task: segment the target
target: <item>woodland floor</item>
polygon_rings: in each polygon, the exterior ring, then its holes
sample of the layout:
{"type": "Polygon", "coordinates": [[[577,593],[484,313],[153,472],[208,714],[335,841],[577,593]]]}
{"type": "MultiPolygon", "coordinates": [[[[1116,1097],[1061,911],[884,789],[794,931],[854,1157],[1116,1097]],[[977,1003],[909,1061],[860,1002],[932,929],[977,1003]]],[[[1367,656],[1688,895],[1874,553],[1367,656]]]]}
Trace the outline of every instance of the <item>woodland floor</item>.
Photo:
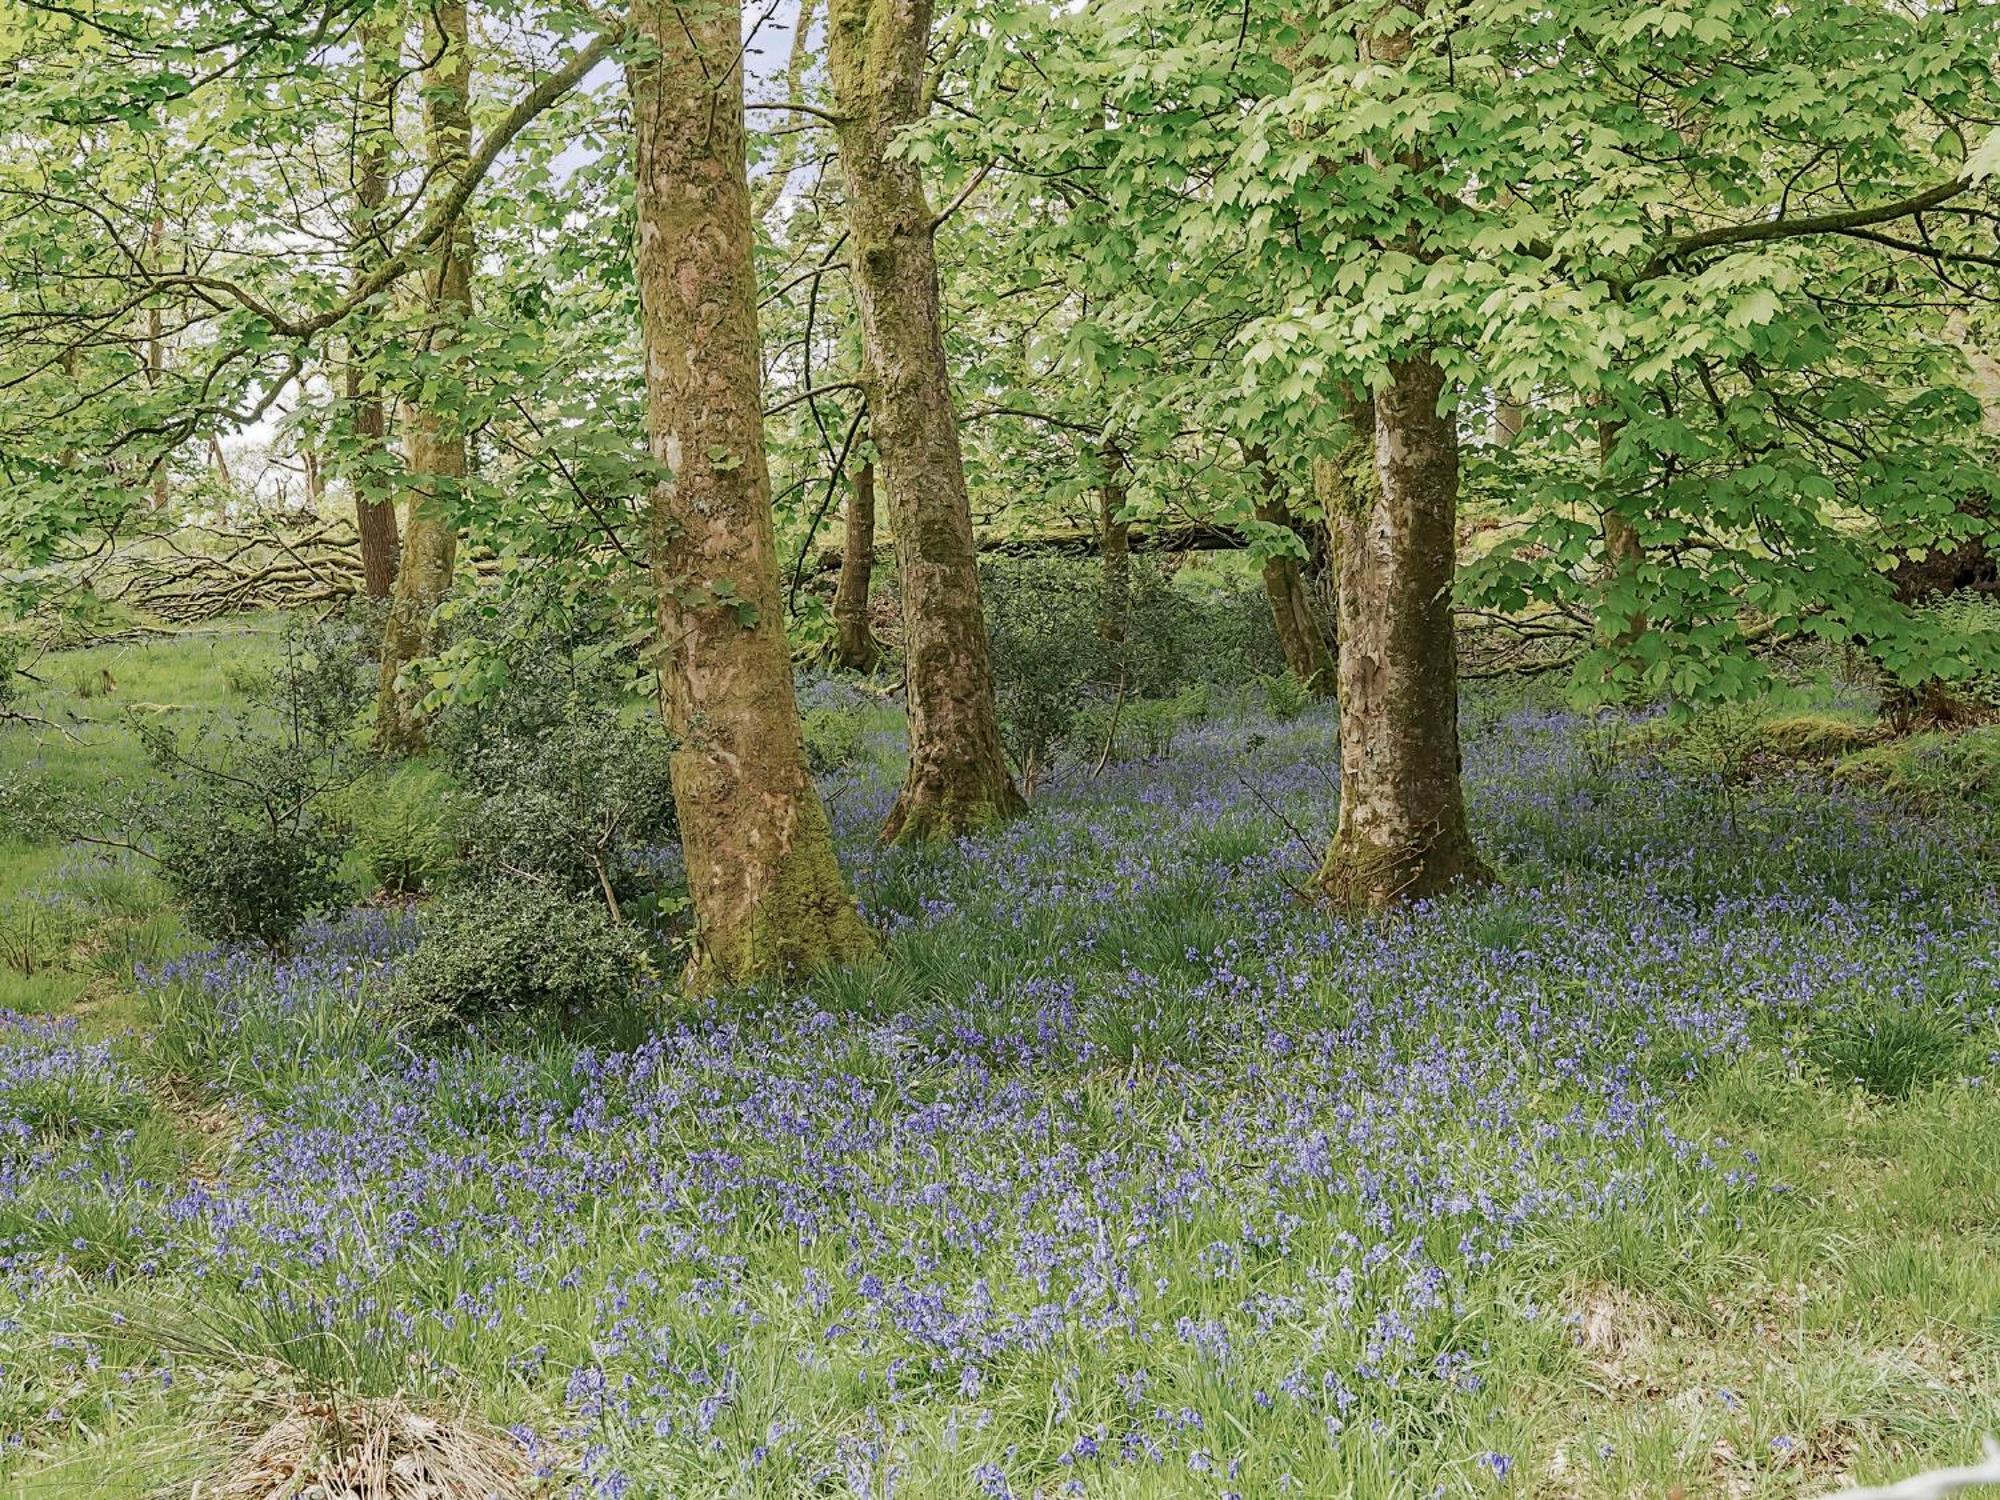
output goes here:
{"type": "MultiPolygon", "coordinates": [[[[1242,707],[1187,732],[1168,757],[1051,785],[1027,818],[948,851],[882,852],[870,841],[894,786],[897,723],[875,709],[864,759],[826,786],[850,873],[889,942],[882,964],[786,992],[678,1002],[623,1037],[413,1051],[370,1021],[367,997],[413,936],[409,919],[373,910],[316,929],[287,960],[190,952],[147,875],[76,849],[0,846],[0,1493],[132,1497],[191,1484],[300,1393],[382,1395],[511,1430],[557,1494],[763,1496],[1790,1495],[1966,1459],[2000,1422],[2000,931],[1990,827],[1970,813],[1916,815],[1797,773],[1757,784],[1730,813],[1710,785],[1616,754],[1574,715],[1489,693],[1467,702],[1467,775],[1476,830],[1502,886],[1376,925],[1335,920],[1296,898],[1334,811],[1333,724],[1322,710],[1279,724],[1242,707]]],[[[269,641],[253,632],[104,649],[44,661],[40,711],[84,743],[20,726],[0,733],[0,771],[38,763],[104,788],[140,763],[123,716],[226,705],[269,641]]]]}

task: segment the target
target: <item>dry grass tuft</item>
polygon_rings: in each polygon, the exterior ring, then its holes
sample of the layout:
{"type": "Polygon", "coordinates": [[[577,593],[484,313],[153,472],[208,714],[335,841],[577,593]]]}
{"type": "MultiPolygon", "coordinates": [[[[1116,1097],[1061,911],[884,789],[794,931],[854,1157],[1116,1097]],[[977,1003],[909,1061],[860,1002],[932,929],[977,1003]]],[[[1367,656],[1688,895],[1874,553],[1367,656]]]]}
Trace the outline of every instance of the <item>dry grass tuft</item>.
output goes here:
{"type": "Polygon", "coordinates": [[[220,1473],[196,1487],[190,1500],[521,1500],[535,1488],[535,1477],[515,1442],[504,1434],[428,1416],[392,1399],[330,1399],[300,1396],[280,1407],[277,1420],[228,1461],[220,1473]]]}

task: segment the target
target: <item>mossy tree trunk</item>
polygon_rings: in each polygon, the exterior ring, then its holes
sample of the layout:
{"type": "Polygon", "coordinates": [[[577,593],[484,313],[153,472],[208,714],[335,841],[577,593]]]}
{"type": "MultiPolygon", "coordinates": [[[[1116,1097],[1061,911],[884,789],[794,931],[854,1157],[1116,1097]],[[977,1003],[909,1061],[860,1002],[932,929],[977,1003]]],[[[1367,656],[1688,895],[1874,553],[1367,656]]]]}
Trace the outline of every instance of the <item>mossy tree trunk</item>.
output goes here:
{"type": "Polygon", "coordinates": [[[872,671],[884,653],[871,628],[869,614],[873,567],[876,506],[874,461],[869,457],[863,458],[846,501],[840,569],[832,609],[835,628],[834,659],[840,666],[857,671],[872,671]]]}
{"type": "MultiPolygon", "coordinates": [[[[384,634],[376,729],[378,747],[403,754],[422,749],[425,732],[421,687],[407,680],[406,667],[434,651],[437,610],[451,588],[457,549],[456,503],[468,470],[466,437],[456,414],[439,403],[411,407],[407,440],[409,483],[402,554],[384,634]]],[[[424,79],[428,167],[431,180],[449,183],[465,173],[470,141],[470,74],[467,14],[462,0],[436,0],[426,12],[424,54],[431,62],[424,79]]],[[[469,224],[462,214],[424,276],[433,345],[451,339],[450,328],[472,312],[472,242],[469,224]]]]}
{"type": "Polygon", "coordinates": [[[1128,502],[1130,470],[1124,451],[1116,440],[1108,437],[1099,447],[1098,458],[1102,473],[1098,486],[1100,547],[1102,568],[1099,632],[1104,640],[1115,647],[1126,640],[1130,609],[1130,526],[1122,514],[1128,502]]]}
{"type": "Polygon", "coordinates": [[[891,153],[897,132],[925,113],[924,75],[931,16],[929,0],[831,0],[827,49],[839,121],[835,131],[845,181],[852,265],[864,354],[864,385],[889,521],[894,533],[903,609],[910,749],[907,777],[882,833],[888,842],[950,838],[1021,811],[1025,804],[1007,768],[999,730],[965,474],[943,347],[934,239],[935,216],[914,163],[891,153]]]}
{"type": "Polygon", "coordinates": [[[746,173],[740,16],[735,6],[682,7],[669,0],[638,0],[631,15],[643,58],[628,65],[636,149],[637,260],[652,454],[672,473],[651,494],[648,529],[663,648],[662,703],[677,740],[672,777],[698,934],[690,979],[703,986],[729,985],[861,958],[875,946],[837,866],[828,817],[807,770],[784,630],[763,426],[750,196],[746,173]]]}
{"type": "MultiPolygon", "coordinates": [[[[1290,552],[1268,554],[1261,564],[1261,575],[1281,650],[1291,675],[1316,698],[1332,698],[1336,693],[1337,671],[1334,656],[1312,602],[1305,562],[1290,552]]],[[[1253,444],[1245,449],[1254,467],[1259,488],[1254,512],[1259,522],[1291,532],[1310,553],[1306,540],[1299,532],[1283,491],[1283,480],[1261,447],[1253,444]]]]}
{"type": "MultiPolygon", "coordinates": [[[[1427,350],[1418,349],[1389,364],[1387,385],[1352,409],[1357,436],[1373,435],[1373,483],[1354,485],[1337,505],[1333,534],[1339,569],[1338,642],[1341,796],[1337,828],[1320,873],[1321,888],[1337,905],[1373,912],[1492,879],[1472,842],[1465,812],[1457,715],[1457,662],[1451,599],[1455,572],[1460,443],[1455,412],[1445,411],[1444,372],[1427,350]]],[[[1396,67],[1408,58],[1417,41],[1407,22],[1427,9],[1423,0],[1385,7],[1357,39],[1362,60],[1396,67]]],[[[1392,163],[1371,158],[1369,165],[1425,177],[1436,166],[1415,143],[1392,163]]],[[[1403,253],[1422,253],[1417,242],[1400,243],[1403,253]]]]}
{"type": "MultiPolygon", "coordinates": [[[[387,253],[381,213],[387,201],[395,130],[394,107],[401,48],[401,24],[377,12],[361,23],[362,77],[354,142],[353,277],[359,282],[387,253]]],[[[370,495],[362,477],[368,465],[364,462],[349,464],[365,595],[386,600],[391,594],[397,567],[398,534],[393,500],[370,495]]],[[[387,436],[384,402],[367,382],[361,322],[358,318],[350,340],[345,386],[352,440],[358,453],[380,451],[387,436]]]]}
{"type": "Polygon", "coordinates": [[[1356,418],[1359,431],[1374,430],[1374,484],[1354,486],[1337,501],[1334,522],[1339,575],[1340,812],[1336,834],[1321,871],[1320,885],[1338,904],[1369,911],[1436,895],[1455,884],[1490,879],[1470,840],[1462,791],[1451,592],[1455,560],[1459,441],[1453,414],[1438,412],[1445,382],[1436,362],[1418,357],[1392,365],[1390,385],[1356,418]]]}

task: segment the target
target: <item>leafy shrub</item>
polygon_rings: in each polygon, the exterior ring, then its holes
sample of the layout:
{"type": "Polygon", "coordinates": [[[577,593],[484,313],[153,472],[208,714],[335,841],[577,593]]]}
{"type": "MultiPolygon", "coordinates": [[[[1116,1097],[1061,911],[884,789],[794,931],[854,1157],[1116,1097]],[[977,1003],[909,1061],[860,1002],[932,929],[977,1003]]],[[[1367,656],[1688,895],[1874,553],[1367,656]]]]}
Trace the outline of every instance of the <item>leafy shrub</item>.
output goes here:
{"type": "Polygon", "coordinates": [[[1039,559],[986,564],[982,568],[982,594],[985,601],[997,699],[1008,747],[1030,783],[1074,729],[1078,713],[1105,688],[1111,666],[1106,643],[1099,631],[1099,596],[1073,563],[1039,559]]]}
{"type": "Polygon", "coordinates": [[[1708,782],[1717,793],[1732,833],[1736,830],[1739,793],[1752,768],[1753,761],[1762,744],[1766,710],[1757,704],[1725,701],[1704,709],[1676,725],[1662,751],[1662,759],[1669,769],[1688,778],[1708,782]]]}
{"type": "Polygon", "coordinates": [[[1830,1015],[1817,1019],[1807,1036],[1804,1051],[1806,1058],[1833,1082],[1855,1082],[1879,1098],[1894,1100],[1906,1098],[1921,1089],[1951,1075],[1965,1050],[1962,1034],[1951,1018],[1921,1006],[1902,1006],[1856,1014],[1830,1015]]]}
{"type": "Polygon", "coordinates": [[[646,851],[677,836],[669,763],[674,742],[651,705],[630,701],[631,663],[616,643],[559,619],[501,635],[488,644],[497,655],[487,665],[504,683],[503,691],[449,700],[433,720],[432,742],[463,788],[458,807],[462,852],[474,869],[551,882],[572,893],[596,892],[614,917],[650,884],[646,851]]]}
{"type": "MultiPolygon", "coordinates": [[[[1118,702],[1118,737],[1124,737],[1135,704],[1161,702],[1196,684],[1241,682],[1247,662],[1261,662],[1277,650],[1266,604],[1255,617],[1271,652],[1245,645],[1240,595],[1181,587],[1164,567],[1140,557],[1131,564],[1124,632],[1113,642],[1102,631],[1102,600],[1094,565],[1056,559],[1013,560],[985,565],[982,574],[999,707],[1009,748],[1030,783],[1061,747],[1093,760],[1102,755],[1111,732],[1111,705],[1118,702]]],[[[1134,743],[1148,746],[1146,754],[1164,754],[1185,713],[1142,709],[1134,743]]]]}
{"type": "Polygon", "coordinates": [[[164,819],[152,848],[159,872],[194,932],[227,943],[255,942],[272,947],[282,946],[308,917],[336,905],[341,889],[338,874],[342,845],[326,823],[307,817],[265,819],[235,799],[210,793],[179,804],[174,814],[164,819]]]}
{"type": "Polygon", "coordinates": [[[374,890],[394,895],[410,895],[426,890],[446,877],[457,865],[460,821],[454,784],[448,775],[432,767],[409,764],[358,782],[340,806],[351,835],[352,845],[374,890]]]}
{"type": "Polygon", "coordinates": [[[1262,691],[1265,710],[1273,720],[1282,723],[1290,722],[1301,716],[1312,703],[1311,694],[1289,670],[1264,675],[1258,679],[1262,691]]]}
{"type": "Polygon", "coordinates": [[[566,1021],[629,1003],[652,973],[651,956],[639,931],[610,917],[603,904],[534,880],[505,879],[447,890],[424,911],[422,940],[391,983],[388,1002],[395,1017],[419,1029],[434,1030],[513,1018],[566,1021]]]}
{"type": "Polygon", "coordinates": [[[531,737],[501,738],[475,748],[461,761],[464,851],[473,867],[532,880],[548,880],[573,893],[596,891],[614,917],[622,916],[622,904],[640,892],[648,873],[645,850],[675,838],[677,827],[670,776],[671,738],[662,723],[648,716],[626,720],[616,709],[580,698],[571,698],[561,719],[531,737]]]}
{"type": "Polygon", "coordinates": [[[825,774],[849,765],[858,757],[865,737],[865,725],[858,713],[840,708],[806,708],[800,715],[808,767],[815,774],[825,774]]]}

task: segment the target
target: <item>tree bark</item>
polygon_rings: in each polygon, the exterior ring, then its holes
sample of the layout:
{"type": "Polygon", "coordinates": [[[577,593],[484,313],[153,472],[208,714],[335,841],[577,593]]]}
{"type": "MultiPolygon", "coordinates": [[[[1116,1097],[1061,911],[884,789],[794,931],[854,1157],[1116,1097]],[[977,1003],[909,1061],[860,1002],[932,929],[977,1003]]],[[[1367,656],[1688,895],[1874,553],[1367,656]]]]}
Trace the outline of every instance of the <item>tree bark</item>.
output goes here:
{"type": "MultiPolygon", "coordinates": [[[[1336,695],[1337,665],[1313,605],[1303,562],[1289,553],[1272,553],[1261,562],[1261,574],[1281,650],[1291,675],[1314,697],[1331,698],[1336,695]]],[[[1258,472],[1259,494],[1254,511],[1259,522],[1299,535],[1281,488],[1282,480],[1260,446],[1245,450],[1258,472]]]]}
{"type": "MultiPolygon", "coordinates": [[[[456,559],[457,531],[454,506],[467,472],[467,443],[455,413],[420,404],[411,408],[407,446],[409,481],[403,552],[384,635],[376,731],[380,748],[410,754],[422,749],[425,732],[421,687],[406,680],[406,667],[435,650],[435,612],[450,590],[456,559]]],[[[463,0],[436,0],[426,14],[425,54],[435,59],[425,79],[427,152],[432,179],[449,184],[466,171],[470,137],[470,75],[467,15],[463,0]]],[[[425,277],[434,344],[442,331],[471,315],[472,244],[468,220],[462,214],[425,277]]]]}
{"type": "Polygon", "coordinates": [[[673,473],[650,496],[648,526],[661,632],[663,706],[678,743],[671,770],[698,936],[689,979],[702,986],[728,985],[858,959],[875,946],[838,869],[828,818],[807,770],[785,636],[764,438],[738,8],[729,5],[684,9],[670,0],[636,0],[632,23],[646,55],[628,66],[636,150],[637,259],[652,454],[673,473]]]}
{"type": "Polygon", "coordinates": [[[935,219],[914,163],[891,153],[895,135],[926,111],[923,83],[931,13],[930,0],[833,0],[829,15],[829,63],[840,122],[835,129],[845,179],[853,273],[862,337],[865,390],[900,574],[907,678],[910,756],[906,779],[882,833],[887,843],[954,837],[1025,809],[1007,766],[999,730],[963,459],[944,355],[934,239],[935,219]]]}
{"type": "Polygon", "coordinates": [[[1339,904],[1370,911],[1436,895],[1456,884],[1490,879],[1468,833],[1460,776],[1456,667],[1450,594],[1455,563],[1458,441],[1454,416],[1438,412],[1444,376],[1433,360],[1417,358],[1391,365],[1391,382],[1356,426],[1374,431],[1374,485],[1357,485],[1337,503],[1335,524],[1339,577],[1340,814],[1336,834],[1320,874],[1321,888],[1339,904]]]}
{"type": "Polygon", "coordinates": [[[1129,522],[1121,517],[1128,500],[1129,471],[1125,454],[1115,439],[1107,438],[1099,448],[1099,461],[1103,471],[1098,490],[1100,541],[1102,569],[1099,633],[1106,643],[1121,645],[1126,638],[1129,617],[1131,532],[1129,522]]]}
{"type": "Polygon", "coordinates": [[[834,659],[841,667],[864,672],[873,670],[884,654],[870,627],[869,611],[874,555],[875,509],[875,472],[872,458],[863,460],[846,501],[840,571],[832,609],[835,627],[834,659]]]}
{"type": "MultiPolygon", "coordinates": [[[[394,138],[394,107],[401,38],[400,25],[373,14],[361,25],[362,85],[355,141],[354,279],[358,282],[387,254],[379,217],[387,200],[394,138]]],[[[345,389],[356,458],[349,466],[363,577],[363,592],[372,599],[390,598],[397,570],[398,539],[395,507],[391,498],[370,496],[366,479],[369,464],[363,455],[382,452],[388,430],[381,396],[369,388],[365,367],[366,350],[357,344],[366,319],[357,317],[350,339],[345,389]]]]}
{"type": "MultiPolygon", "coordinates": [[[[156,392],[165,372],[162,311],[156,300],[148,309],[145,354],[146,384],[149,392],[156,392]]],[[[163,510],[169,505],[171,484],[167,455],[162,454],[155,462],[151,471],[151,502],[154,510],[163,510]]],[[[148,256],[156,272],[162,268],[165,227],[164,218],[154,217],[147,238],[148,256]]]]}

